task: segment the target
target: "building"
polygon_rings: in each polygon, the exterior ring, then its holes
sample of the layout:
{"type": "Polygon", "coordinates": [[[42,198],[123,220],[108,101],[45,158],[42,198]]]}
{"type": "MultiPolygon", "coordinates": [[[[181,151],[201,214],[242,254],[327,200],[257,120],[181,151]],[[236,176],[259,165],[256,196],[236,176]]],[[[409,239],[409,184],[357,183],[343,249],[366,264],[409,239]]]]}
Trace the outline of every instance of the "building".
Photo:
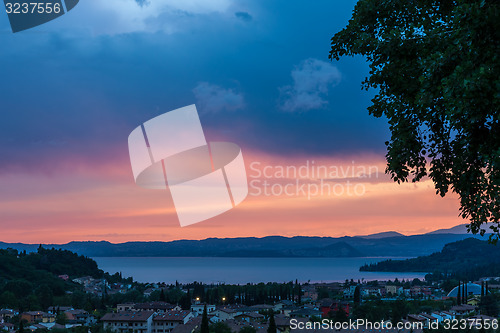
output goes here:
{"type": "Polygon", "coordinates": [[[461,316],[468,315],[472,313],[476,310],[476,306],[474,306],[466,304],[461,304],[463,305],[458,305],[451,307],[450,312],[457,316],[461,316]]]}
{"type": "Polygon", "coordinates": [[[155,302],[139,303],[135,304],[132,309],[132,310],[141,311],[152,311],[158,313],[164,313],[168,311],[176,310],[178,311],[182,309],[180,307],[166,302],[156,301],[155,302]]]}
{"type": "Polygon", "coordinates": [[[13,324],[9,323],[0,323],[0,331],[15,332],[15,328],[13,324]]]}
{"type": "Polygon", "coordinates": [[[234,316],[242,313],[243,312],[238,312],[235,310],[231,308],[223,307],[225,308],[220,308],[212,312],[213,314],[217,319],[216,321],[226,321],[232,319],[234,319],[234,316]]]}
{"type": "Polygon", "coordinates": [[[321,317],[322,313],[320,310],[311,309],[307,308],[301,308],[290,313],[290,318],[302,318],[321,317]]]}
{"type": "Polygon", "coordinates": [[[101,319],[103,323],[104,329],[109,329],[115,332],[120,333],[152,333],[152,328],[154,311],[130,311],[128,312],[112,313],[108,313],[104,315],[101,319]]]}
{"type": "MultiPolygon", "coordinates": [[[[203,313],[205,304],[195,304],[191,306],[191,311],[194,312],[195,315],[202,315],[203,313]]],[[[216,310],[216,307],[217,306],[213,305],[206,304],[207,308],[207,313],[210,313],[216,310]]]]}
{"type": "Polygon", "coordinates": [[[152,333],[170,333],[173,329],[179,325],[183,325],[187,323],[190,319],[194,317],[193,313],[189,311],[177,311],[168,311],[164,313],[156,315],[153,318],[152,333]]]}
{"type": "Polygon", "coordinates": [[[94,316],[89,314],[88,312],[82,309],[72,309],[74,310],[69,310],[64,312],[65,315],[69,324],[83,324],[89,326],[96,323],[96,320],[94,316]]]}
{"type": "Polygon", "coordinates": [[[350,311],[349,303],[347,302],[339,301],[335,301],[331,299],[327,298],[328,299],[323,299],[319,305],[319,308],[321,312],[321,316],[325,318],[329,315],[330,311],[334,313],[340,310],[341,308],[348,316],[350,311]]]}
{"type": "Polygon", "coordinates": [[[57,315],[59,313],[68,311],[73,309],[72,307],[62,306],[50,306],[47,311],[48,313],[57,315]]]}
{"type": "Polygon", "coordinates": [[[132,303],[131,302],[127,303],[117,304],[117,312],[123,312],[132,311],[134,309],[135,303],[132,303]]]}
{"type": "Polygon", "coordinates": [[[343,290],[343,297],[346,299],[350,299],[354,298],[354,294],[357,286],[355,285],[350,286],[350,287],[343,290]]]}
{"type": "Polygon", "coordinates": [[[249,312],[247,313],[243,313],[235,316],[234,319],[239,322],[245,321],[246,322],[251,322],[259,320],[263,320],[265,317],[261,314],[253,312],[249,312]]]}
{"type": "Polygon", "coordinates": [[[6,320],[4,319],[9,319],[14,317],[15,316],[19,314],[18,311],[16,311],[9,309],[4,309],[0,310],[0,322],[6,320]]]}
{"type": "Polygon", "coordinates": [[[55,316],[54,314],[50,314],[46,312],[40,311],[31,311],[29,312],[25,312],[20,315],[21,320],[25,320],[29,323],[35,323],[39,322],[46,323],[50,323],[55,322],[55,316]]]}
{"type": "MultiPolygon", "coordinates": [[[[481,295],[481,286],[477,284],[473,283],[467,283],[466,285],[467,297],[473,295],[481,295]]],[[[448,293],[447,297],[457,297],[458,291],[459,286],[458,286],[454,288],[448,293]]]]}
{"type": "Polygon", "coordinates": [[[193,333],[200,327],[202,318],[199,316],[190,319],[186,324],[182,325],[178,325],[170,332],[173,333],[193,333]]]}

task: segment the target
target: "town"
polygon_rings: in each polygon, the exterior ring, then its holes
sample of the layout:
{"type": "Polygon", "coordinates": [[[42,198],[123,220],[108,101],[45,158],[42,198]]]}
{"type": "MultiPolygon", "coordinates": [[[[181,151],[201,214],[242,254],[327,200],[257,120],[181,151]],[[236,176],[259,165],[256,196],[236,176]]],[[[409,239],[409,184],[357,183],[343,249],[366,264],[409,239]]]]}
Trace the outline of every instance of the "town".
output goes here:
{"type": "MultiPolygon", "coordinates": [[[[59,275],[59,279],[79,285],[86,292],[77,296],[86,300],[82,308],[60,304],[53,304],[48,307],[27,311],[7,308],[5,293],[0,296],[0,329],[9,332],[60,332],[159,333],[187,333],[202,332],[203,320],[208,321],[210,333],[260,333],[321,330],[327,327],[338,327],[337,331],[350,332],[393,332],[392,328],[398,326],[398,332],[423,332],[430,328],[443,327],[452,323],[466,323],[467,329],[496,329],[498,325],[498,304],[500,285],[500,277],[484,277],[478,281],[459,284],[450,289],[450,281],[429,283],[418,279],[411,281],[352,281],[310,284],[297,282],[238,285],[205,285],[200,283],[167,285],[162,283],[143,284],[124,279],[120,282],[111,282],[104,278],[80,277],[68,281],[69,275],[59,275]],[[354,321],[361,324],[352,329],[346,324],[354,321]]],[[[65,299],[72,299],[69,292],[65,299]]]]}

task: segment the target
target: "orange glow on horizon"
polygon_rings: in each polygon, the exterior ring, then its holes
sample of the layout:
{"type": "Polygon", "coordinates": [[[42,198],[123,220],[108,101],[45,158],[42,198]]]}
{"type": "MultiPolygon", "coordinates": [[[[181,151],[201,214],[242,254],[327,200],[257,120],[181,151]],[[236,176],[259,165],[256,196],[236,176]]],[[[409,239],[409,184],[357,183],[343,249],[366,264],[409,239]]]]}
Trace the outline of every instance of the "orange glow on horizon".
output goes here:
{"type": "Polygon", "coordinates": [[[384,174],[385,160],[378,156],[363,156],[336,158],[298,157],[288,158],[255,152],[244,151],[244,156],[249,180],[266,180],[278,189],[288,185],[289,195],[284,192],[278,195],[255,195],[259,187],[250,188],[250,194],[244,202],[232,210],[209,220],[184,228],[180,228],[169,191],[147,190],[135,186],[126,160],[120,159],[99,169],[83,165],[73,172],[67,171],[61,172],[56,176],[30,173],[0,174],[0,182],[12,188],[8,196],[0,201],[1,218],[5,223],[0,240],[6,242],[45,243],[65,243],[71,241],[106,240],[116,243],[130,241],[168,241],[182,239],[194,239],[240,237],[261,237],[273,235],[292,236],[355,236],[387,231],[395,231],[408,235],[428,232],[438,229],[451,227],[467,222],[458,217],[459,199],[453,195],[442,198],[436,195],[432,182],[428,180],[415,184],[396,184],[384,174]],[[353,178],[351,174],[334,179],[325,179],[302,177],[298,180],[287,177],[258,177],[254,162],[260,162],[260,167],[290,166],[290,171],[314,160],[316,166],[331,166],[347,168],[354,165],[376,167],[381,173],[375,178],[353,178]],[[364,191],[362,195],[315,193],[305,193],[298,188],[303,184],[314,189],[323,184],[324,189],[333,188],[340,189],[349,182],[359,185],[364,191]]]}

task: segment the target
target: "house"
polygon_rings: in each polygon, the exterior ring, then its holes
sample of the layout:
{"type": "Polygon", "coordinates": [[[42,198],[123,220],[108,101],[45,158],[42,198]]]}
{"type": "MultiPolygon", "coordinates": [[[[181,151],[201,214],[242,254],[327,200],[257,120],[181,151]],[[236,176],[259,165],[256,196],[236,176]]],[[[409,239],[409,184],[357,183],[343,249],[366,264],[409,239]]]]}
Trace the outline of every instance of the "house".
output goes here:
{"type": "Polygon", "coordinates": [[[170,333],[177,326],[186,324],[190,319],[194,317],[193,313],[189,311],[185,311],[181,310],[182,311],[168,311],[164,313],[156,315],[153,318],[152,333],[170,333]]]}
{"type": "Polygon", "coordinates": [[[300,309],[299,309],[290,313],[290,318],[295,318],[300,317],[304,318],[319,317],[323,314],[322,313],[320,310],[311,309],[304,308],[300,309]]]}
{"type": "Polygon", "coordinates": [[[242,313],[243,312],[238,312],[235,310],[231,308],[223,307],[225,308],[221,308],[217,309],[211,313],[218,319],[215,321],[226,321],[230,319],[234,319],[234,316],[242,313]]]}
{"type": "Polygon", "coordinates": [[[468,303],[466,304],[474,306],[479,306],[480,302],[481,302],[480,297],[476,296],[474,296],[466,302],[468,303]]]}
{"type": "Polygon", "coordinates": [[[459,305],[451,307],[450,312],[456,315],[457,316],[462,316],[470,314],[476,310],[476,306],[474,306],[466,304],[461,304],[463,305],[459,305]]]}
{"type": "Polygon", "coordinates": [[[13,324],[9,323],[0,323],[0,331],[14,332],[15,330],[15,328],[13,324]]]}
{"type": "Polygon", "coordinates": [[[350,287],[343,290],[343,297],[346,299],[350,299],[354,298],[354,294],[357,286],[355,285],[350,286],[350,287]]]}
{"type": "Polygon", "coordinates": [[[57,315],[59,313],[65,312],[73,309],[72,307],[62,306],[50,306],[47,311],[48,313],[57,315]]]}
{"type": "Polygon", "coordinates": [[[388,285],[385,287],[386,293],[386,295],[390,295],[392,296],[397,295],[398,290],[398,286],[394,285],[388,285]]]}
{"type": "Polygon", "coordinates": [[[265,317],[261,314],[253,312],[249,312],[247,313],[243,313],[238,315],[234,317],[235,320],[241,322],[243,321],[248,322],[259,320],[263,320],[265,317]]]}
{"type": "Polygon", "coordinates": [[[433,322],[439,322],[438,319],[431,315],[424,313],[420,313],[419,316],[425,319],[426,319],[426,321],[424,325],[424,327],[429,327],[430,323],[433,322]]]}
{"type": "Polygon", "coordinates": [[[444,315],[438,312],[433,312],[429,315],[432,316],[433,320],[439,322],[437,323],[442,323],[444,319],[445,320],[446,319],[444,315]]]}
{"type": "Polygon", "coordinates": [[[275,318],[275,323],[278,331],[281,332],[289,331],[290,329],[290,318],[287,317],[283,315],[276,315],[275,318]]]}
{"type": "Polygon", "coordinates": [[[89,284],[94,280],[93,277],[89,276],[85,276],[85,277],[76,278],[72,280],[73,282],[84,285],[88,285],[89,284]]]}
{"type": "Polygon", "coordinates": [[[485,315],[476,315],[468,318],[467,319],[469,320],[470,326],[474,326],[475,328],[480,330],[480,329],[486,325],[483,325],[489,323],[490,325],[499,319],[492,317],[485,315]]]}
{"type": "MultiPolygon", "coordinates": [[[[191,306],[191,311],[195,313],[195,315],[202,315],[204,310],[205,304],[195,304],[191,306]]],[[[216,307],[217,306],[213,305],[206,304],[207,308],[207,313],[210,313],[216,310],[216,307]]]]}
{"type": "Polygon", "coordinates": [[[88,326],[92,325],[96,323],[96,321],[95,317],[91,315],[86,311],[82,309],[72,309],[74,310],[70,310],[63,312],[66,316],[68,323],[73,324],[84,324],[88,326]]]}
{"type": "Polygon", "coordinates": [[[152,333],[152,327],[154,311],[130,311],[128,312],[112,313],[108,313],[104,315],[101,319],[103,323],[104,329],[109,329],[112,331],[119,333],[152,333]]]}
{"type": "Polygon", "coordinates": [[[284,306],[281,310],[281,314],[282,314],[286,316],[290,316],[290,312],[291,313],[299,309],[299,307],[293,306],[284,306]]]}
{"type": "Polygon", "coordinates": [[[123,312],[132,311],[134,308],[135,303],[128,302],[128,303],[117,304],[117,312],[123,312]]]}
{"type": "Polygon", "coordinates": [[[29,312],[25,312],[20,315],[21,320],[25,320],[29,323],[38,323],[36,322],[50,323],[55,322],[55,316],[54,314],[50,314],[46,312],[40,311],[31,311],[29,312]]]}
{"type": "Polygon", "coordinates": [[[319,308],[321,312],[321,317],[326,318],[329,314],[331,312],[336,312],[341,308],[348,316],[350,311],[348,302],[334,301],[332,299],[326,298],[328,299],[323,299],[319,305],[319,308]]]}
{"type": "Polygon", "coordinates": [[[0,322],[3,320],[10,318],[12,318],[20,313],[17,312],[19,311],[15,311],[10,309],[3,309],[1,310],[0,311],[0,322]]]}
{"type": "Polygon", "coordinates": [[[179,325],[175,326],[171,332],[172,333],[194,333],[197,329],[199,332],[199,328],[201,324],[201,320],[202,320],[201,316],[197,316],[192,318],[187,322],[183,325],[179,325]]]}
{"type": "Polygon", "coordinates": [[[143,295],[144,293],[144,296],[148,297],[152,296],[150,295],[156,290],[152,288],[148,288],[144,291],[143,295]]]}
{"type": "Polygon", "coordinates": [[[440,311],[440,314],[443,318],[443,320],[452,320],[456,318],[455,315],[450,312],[446,311],[442,311],[441,313],[440,311]]]}
{"type": "Polygon", "coordinates": [[[168,303],[167,302],[155,301],[156,302],[139,303],[135,304],[132,309],[132,310],[141,311],[152,311],[158,313],[164,313],[168,311],[174,310],[178,311],[182,309],[178,306],[168,303]]]}
{"type": "Polygon", "coordinates": [[[407,320],[410,322],[415,323],[421,323],[422,325],[426,325],[428,322],[428,318],[422,317],[421,315],[415,314],[410,314],[407,316],[407,320]]]}

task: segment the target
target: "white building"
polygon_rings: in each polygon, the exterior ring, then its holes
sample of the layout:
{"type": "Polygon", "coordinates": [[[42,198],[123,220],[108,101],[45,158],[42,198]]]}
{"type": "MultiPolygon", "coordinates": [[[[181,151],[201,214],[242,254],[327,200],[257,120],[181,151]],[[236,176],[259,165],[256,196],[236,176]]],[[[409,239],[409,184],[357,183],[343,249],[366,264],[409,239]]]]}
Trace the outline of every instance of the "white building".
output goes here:
{"type": "Polygon", "coordinates": [[[115,332],[120,333],[152,333],[152,329],[153,319],[154,312],[150,311],[130,311],[128,312],[112,313],[108,313],[101,318],[105,329],[109,329],[115,332]]]}
{"type": "Polygon", "coordinates": [[[189,311],[167,311],[167,312],[155,315],[153,318],[152,333],[169,333],[177,326],[186,324],[190,319],[194,317],[193,313],[189,311]]]}

